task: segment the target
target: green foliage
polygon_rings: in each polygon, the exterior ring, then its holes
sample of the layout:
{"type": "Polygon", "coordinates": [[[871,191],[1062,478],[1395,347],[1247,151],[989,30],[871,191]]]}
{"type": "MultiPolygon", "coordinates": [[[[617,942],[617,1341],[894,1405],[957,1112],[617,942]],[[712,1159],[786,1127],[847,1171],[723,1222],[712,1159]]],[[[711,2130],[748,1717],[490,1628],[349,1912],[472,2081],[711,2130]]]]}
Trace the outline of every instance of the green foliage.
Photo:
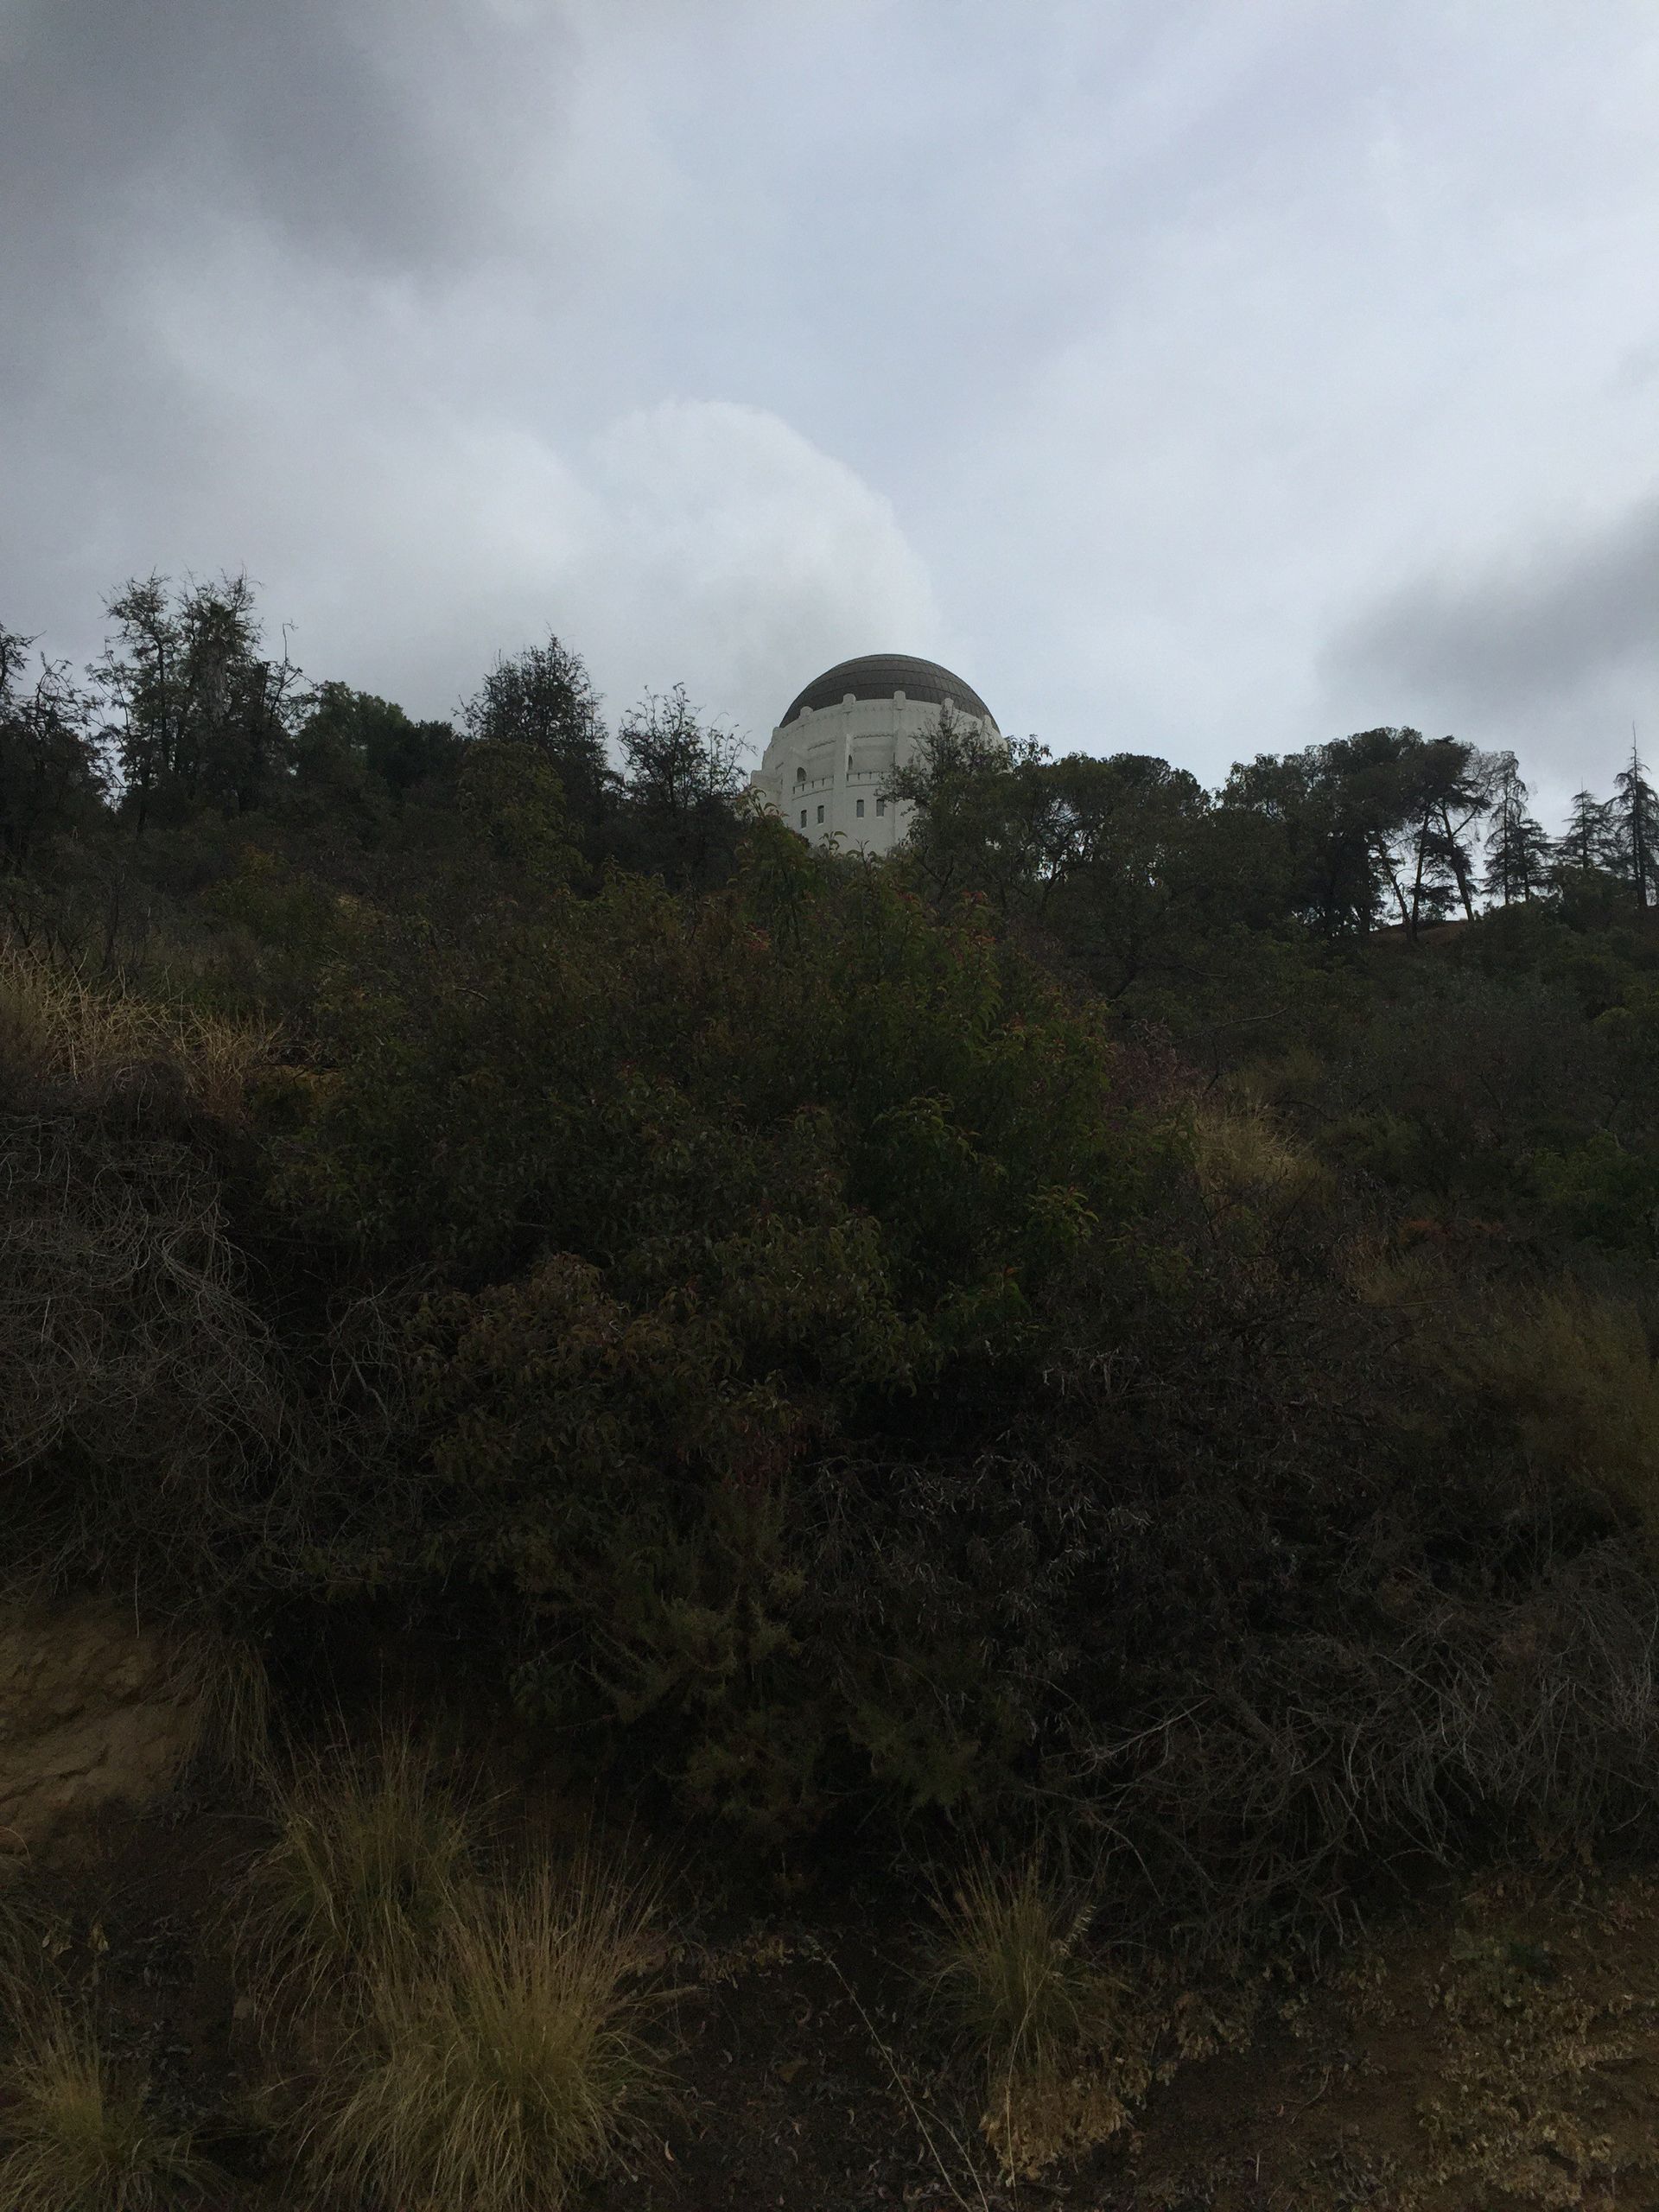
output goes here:
{"type": "Polygon", "coordinates": [[[1642,1315],[1629,1301],[1571,1288],[1537,1295],[1499,1309],[1489,1327],[1450,1357],[1462,1360],[1497,1418],[1513,1423],[1528,1456],[1553,1474],[1610,1496],[1633,1514],[1652,1543],[1659,1542],[1659,1370],[1642,1315]]]}
{"type": "Polygon", "coordinates": [[[429,1484],[406,1544],[439,1577],[484,1578],[519,1602],[509,1641],[526,1711],[646,1726],[697,1801],[790,1826],[809,1799],[825,1686],[802,1648],[804,1504],[795,1472],[839,1434],[894,1421],[974,1421],[1042,1357],[1080,1280],[1109,1299],[1145,1270],[1128,1232],[1183,1155],[1179,1136],[1118,1096],[1113,1052],[1099,1027],[968,926],[942,926],[877,874],[824,873],[767,830],[739,887],[697,912],[636,880],[480,913],[440,946],[372,924],[327,1011],[331,1057],[301,1133],[281,1141],[281,1204],[344,1249],[439,1273],[408,1324],[429,1484]]]}
{"type": "MultiPolygon", "coordinates": [[[[108,721],[56,676],[28,696],[13,639],[0,737],[10,937],[0,977],[0,1156],[10,1198],[0,1279],[0,1408],[12,1575],[100,1578],[218,1629],[294,1644],[372,1601],[386,1635],[446,1639],[475,1697],[505,1696],[578,1767],[797,1853],[816,1835],[1028,1834],[1032,1806],[1100,1862],[1123,1921],[1203,1942],[1330,1914],[1381,1855],[1440,1855],[1529,1828],[1579,1840],[1649,1807],[1659,1729],[1645,1325],[1659,1287],[1659,933],[1640,903],[1641,778],[1576,809],[1570,849],[1542,869],[1516,760],[1390,726],[1239,767],[1217,793],[1159,760],[1004,751],[950,720],[893,782],[915,826],[890,862],[817,852],[740,801],[733,747],[672,693],[623,723],[617,772],[582,663],[555,639],[493,670],[457,731],[268,659],[243,582],[180,594],[153,578],[120,594],[100,685],[108,721]],[[1491,895],[1510,904],[1478,915],[1472,870],[1483,819],[1491,895]]],[[[418,1798],[359,1777],[331,1810],[308,1781],[289,1801],[257,1950],[276,1981],[336,1986],[448,1916],[468,1849],[418,1798]]]]}
{"type": "Polygon", "coordinates": [[[88,703],[70,681],[66,668],[43,660],[32,687],[25,683],[24,664],[31,640],[0,628],[0,862],[8,871],[53,868],[55,847],[94,824],[107,789],[106,767],[87,728],[88,703]]]}
{"type": "Polygon", "coordinates": [[[582,659],[550,634],[545,644],[499,658],[466,709],[467,730],[474,741],[529,748],[543,760],[565,792],[572,819],[589,838],[596,837],[613,796],[614,779],[608,764],[598,699],[582,659]]]}
{"type": "Polygon", "coordinates": [[[1567,1237],[1649,1258],[1659,1253],[1659,1154],[1650,1148],[1626,1149],[1610,1132],[1597,1131],[1567,1154],[1543,1150],[1531,1156],[1530,1171],[1552,1223],[1567,1237]]]}
{"type": "Polygon", "coordinates": [[[299,673],[288,660],[265,658],[252,587],[244,575],[171,590],[165,576],[130,580],[108,604],[108,613],[118,626],[94,675],[110,705],[106,734],[118,760],[125,801],[140,830],[155,819],[176,819],[198,805],[239,814],[264,804],[291,766],[299,673]]]}

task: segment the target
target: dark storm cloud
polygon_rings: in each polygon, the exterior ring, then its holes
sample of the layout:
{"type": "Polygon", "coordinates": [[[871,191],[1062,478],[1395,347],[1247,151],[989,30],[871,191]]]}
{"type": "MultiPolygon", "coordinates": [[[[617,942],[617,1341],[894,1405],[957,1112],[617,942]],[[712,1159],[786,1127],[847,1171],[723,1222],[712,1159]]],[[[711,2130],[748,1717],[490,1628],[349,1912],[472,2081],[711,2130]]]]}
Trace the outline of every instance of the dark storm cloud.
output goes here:
{"type": "Polygon", "coordinates": [[[37,282],[85,268],[86,259],[158,219],[250,218],[272,225],[299,245],[396,266],[451,259],[466,250],[483,213],[475,178],[435,125],[434,108],[385,65],[386,23],[353,0],[168,0],[156,7],[124,0],[22,0],[0,47],[0,195],[16,251],[28,250],[37,282]]]}
{"type": "Polygon", "coordinates": [[[1326,671],[1337,689],[1367,688],[1443,719],[1510,717],[1529,724],[1563,707],[1593,713],[1618,704],[1638,715],[1659,695],[1659,497],[1649,496],[1602,528],[1543,548],[1524,564],[1471,575],[1425,578],[1395,592],[1346,628],[1329,655],[1326,671]]]}

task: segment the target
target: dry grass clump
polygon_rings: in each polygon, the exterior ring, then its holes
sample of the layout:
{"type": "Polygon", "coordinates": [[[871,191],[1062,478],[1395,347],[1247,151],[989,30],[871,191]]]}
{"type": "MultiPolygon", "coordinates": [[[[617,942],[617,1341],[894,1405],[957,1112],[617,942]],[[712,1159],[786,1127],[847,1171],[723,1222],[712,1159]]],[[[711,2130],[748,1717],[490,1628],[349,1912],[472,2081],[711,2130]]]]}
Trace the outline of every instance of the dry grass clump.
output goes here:
{"type": "Polygon", "coordinates": [[[1515,1421],[1522,1445],[1541,1468],[1599,1490],[1634,1512],[1651,1545],[1659,1543],[1659,1372],[1641,1314],[1629,1301],[1571,1287],[1539,1295],[1502,1313],[1478,1339],[1450,1355],[1465,1376],[1515,1421]]]}
{"type": "Polygon", "coordinates": [[[92,987],[71,968],[0,942],[0,1071],[14,1111],[37,1103],[97,1109],[117,1096],[165,1091],[188,1100],[215,1120],[239,1120],[251,1078],[270,1057],[276,1033],[270,1025],[233,1021],[195,1009],[168,1006],[117,986],[92,987]]]}
{"type": "Polygon", "coordinates": [[[1033,2175],[1063,2155],[1077,2155],[1114,2133],[1128,2117],[1128,2100],[1143,2093],[1151,2076],[1139,2056],[1124,2047],[1118,1985],[1086,1954],[1092,1907],[1033,1856],[1009,1869],[983,1859],[969,1869],[940,1905],[940,1925],[931,1943],[925,1986],[938,2012],[984,2071],[986,2107],[981,2126],[1007,2172],[1033,2175]]]}
{"type": "Polygon", "coordinates": [[[1297,1204],[1320,1204],[1328,1201],[1334,1188],[1330,1172],[1310,1154],[1291,1140],[1261,1108],[1248,1101],[1226,1107],[1205,1106],[1198,1112],[1193,1122],[1193,1162],[1200,1186],[1213,1204],[1265,1204],[1283,1209],[1297,1204]]]}
{"type": "Polygon", "coordinates": [[[189,2136],[161,2127],[146,2106],[146,2084],[141,2077],[122,2078],[106,2058],[90,2024],[58,2006],[47,2006],[22,2028],[19,2046],[0,2072],[0,2202],[9,2212],[149,2212],[149,2208],[174,2208],[208,2186],[213,2168],[194,2152],[189,2136]]]}
{"type": "Polygon", "coordinates": [[[256,1999],[275,2018],[321,2006],[347,2016],[371,2008],[390,1985],[400,1987],[434,1946],[446,1940],[473,1887],[477,1816],[441,1783],[433,1753],[404,1738],[387,1733],[362,1749],[336,1747],[306,1758],[276,1796],[277,1837],[251,1868],[238,1946],[256,1999]]]}
{"type": "Polygon", "coordinates": [[[544,1867],[520,1888],[461,1903],[454,1891],[441,1936],[412,1976],[393,1969],[378,1977],[359,2057],[307,2135],[307,2161],[323,2184],[351,2202],[365,2199],[404,2212],[554,2212],[580,2180],[613,2164],[666,2094],[664,2074],[648,2033],[662,2000],[645,1980],[652,1961],[652,1896],[586,1861],[556,1872],[544,1867]]]}
{"type": "Polygon", "coordinates": [[[241,1784],[272,1784],[273,1690],[264,1656],[253,1642],[213,1628],[181,1637],[175,1649],[174,1669],[175,1682],[200,1713],[198,1747],[241,1784]]]}

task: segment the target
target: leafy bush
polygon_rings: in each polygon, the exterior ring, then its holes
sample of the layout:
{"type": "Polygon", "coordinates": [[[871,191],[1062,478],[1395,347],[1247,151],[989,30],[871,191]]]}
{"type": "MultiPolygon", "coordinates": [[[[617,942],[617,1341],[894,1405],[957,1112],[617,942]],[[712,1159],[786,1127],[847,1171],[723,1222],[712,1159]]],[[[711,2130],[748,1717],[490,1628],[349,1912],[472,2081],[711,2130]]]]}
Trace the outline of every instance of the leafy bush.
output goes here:
{"type": "Polygon", "coordinates": [[[852,1752],[842,1722],[812,1722],[823,1664],[810,1649],[810,1466],[841,1439],[887,1428],[976,1435],[1025,1391],[1076,1296],[1110,1307],[1158,1267],[1155,1239],[1139,1231],[1154,1194],[1183,1173],[1184,1134],[1136,1103],[1100,1026],[973,929],[941,927],[877,874],[825,872],[782,832],[764,832],[736,891],[695,909],[652,887],[620,880],[585,902],[554,887],[539,913],[528,890],[434,938],[376,923],[330,1003],[330,1065],[305,1077],[279,1145],[278,1195],[312,1240],[334,1239],[340,1268],[423,1268],[429,1287],[409,1321],[406,1353],[421,1381],[412,1436],[429,1479],[391,1497],[355,1572],[382,1580],[387,1558],[423,1560],[424,1575],[487,1587],[524,1711],[632,1730],[696,1797],[772,1830],[820,1818],[834,1781],[809,1773],[816,1738],[843,1768],[852,1752]],[[399,1497],[416,1519],[393,1528],[399,1497]]]}
{"type": "Polygon", "coordinates": [[[137,1575],[147,1591],[210,1610],[223,1579],[222,1557],[270,1517],[269,1474],[294,1435],[294,1398],[281,1349],[250,1295],[247,1265],[227,1222],[219,1152],[245,1136],[246,1088],[271,1044],[266,1033],[159,1007],[121,992],[98,993],[37,958],[0,954],[0,1169],[9,1199],[0,1230],[0,1457],[11,1483],[5,1544],[12,1573],[137,1575]]]}

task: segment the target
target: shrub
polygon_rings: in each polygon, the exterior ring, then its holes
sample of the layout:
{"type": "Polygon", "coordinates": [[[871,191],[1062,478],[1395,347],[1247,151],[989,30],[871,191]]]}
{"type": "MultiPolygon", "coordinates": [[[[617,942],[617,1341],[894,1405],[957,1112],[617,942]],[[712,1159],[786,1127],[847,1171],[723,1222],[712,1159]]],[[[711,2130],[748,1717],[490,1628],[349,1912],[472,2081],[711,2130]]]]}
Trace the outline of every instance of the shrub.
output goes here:
{"type": "Polygon", "coordinates": [[[307,2155],[319,2178],[346,2198],[419,2212],[555,2212],[580,2180],[607,2165],[664,2097],[665,2080],[647,2029],[662,2000],[644,1980],[652,1961],[652,1897],[586,1862],[556,1872],[544,1867],[512,1891],[461,1904],[452,1893],[441,1936],[413,1974],[387,1974],[378,1981],[358,2063],[338,2094],[326,2097],[307,2138],[307,2155]]]}
{"type": "Polygon", "coordinates": [[[87,2022],[56,2007],[48,2007],[24,2027],[20,2046],[0,2073],[0,2201],[10,2212],[142,2212],[178,2206],[181,2193],[194,2195],[208,2186],[213,2170],[194,2152],[189,2135],[167,2131],[146,2106],[146,2084],[140,2077],[119,2078],[87,2022]]]}
{"type": "Polygon", "coordinates": [[[0,1179],[7,1196],[0,1231],[0,1463],[10,1474],[4,1567],[15,1574],[105,1575],[180,1606],[208,1612],[232,1560],[249,1556],[275,1526],[264,1480],[294,1437],[289,1379],[274,1335],[250,1299],[245,1262],[230,1234],[216,1150],[267,1042],[261,1033],[89,988],[71,975],[0,947],[0,1179]]]}
{"type": "Polygon", "coordinates": [[[337,1747],[308,1758],[277,1798],[277,1838],[252,1866],[238,1939],[245,1973],[263,2000],[279,2018],[317,2005],[352,2016],[374,2003],[390,1983],[401,1984],[422,1954],[448,1929],[471,1883],[477,1825],[470,1811],[440,1785],[432,1753],[389,1732],[362,1748],[337,1747]]]}
{"type": "Polygon", "coordinates": [[[1245,1102],[1224,1109],[1207,1108],[1194,1117],[1194,1166],[1201,1188],[1214,1203],[1275,1201],[1281,1205],[1328,1198],[1333,1185],[1329,1171],[1275,1125],[1266,1112],[1245,1102]]]}

